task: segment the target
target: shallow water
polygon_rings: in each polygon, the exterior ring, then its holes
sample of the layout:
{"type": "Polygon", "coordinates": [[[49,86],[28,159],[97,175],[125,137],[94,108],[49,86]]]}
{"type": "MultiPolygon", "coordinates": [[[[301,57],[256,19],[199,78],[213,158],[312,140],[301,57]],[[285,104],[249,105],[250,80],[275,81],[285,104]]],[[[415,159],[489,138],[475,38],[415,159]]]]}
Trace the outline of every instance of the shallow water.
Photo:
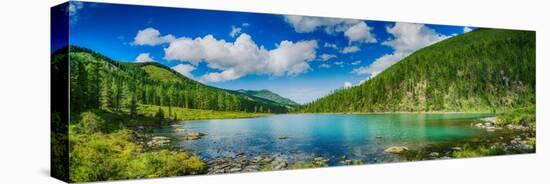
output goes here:
{"type": "Polygon", "coordinates": [[[250,156],[263,155],[269,155],[287,160],[291,163],[309,161],[318,156],[330,159],[329,165],[338,165],[339,158],[344,155],[351,159],[357,159],[367,163],[399,161],[399,157],[383,152],[388,146],[406,146],[412,149],[434,143],[464,140],[474,136],[481,135],[485,130],[472,127],[472,123],[482,117],[492,116],[492,114],[285,114],[257,118],[241,119],[207,120],[185,121],[170,127],[154,129],[154,134],[171,137],[178,139],[173,145],[198,153],[203,159],[209,160],[216,157],[233,156],[242,152],[250,156]],[[182,139],[186,133],[195,131],[207,133],[207,135],[198,140],[187,141],[182,139]]]}

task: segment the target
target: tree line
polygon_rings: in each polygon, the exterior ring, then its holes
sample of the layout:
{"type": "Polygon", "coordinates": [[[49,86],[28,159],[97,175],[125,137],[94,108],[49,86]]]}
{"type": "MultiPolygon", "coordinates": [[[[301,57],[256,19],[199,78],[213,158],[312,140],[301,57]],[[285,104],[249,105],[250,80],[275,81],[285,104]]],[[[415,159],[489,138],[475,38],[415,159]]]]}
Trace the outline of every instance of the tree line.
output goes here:
{"type": "Polygon", "coordinates": [[[71,112],[77,113],[92,109],[103,109],[115,111],[127,110],[131,115],[135,115],[138,104],[142,104],[173,107],[179,107],[195,109],[204,109],[222,111],[259,112],[266,113],[283,113],[287,111],[286,107],[265,103],[220,89],[208,86],[187,78],[172,70],[157,63],[123,63],[114,61],[100,54],[84,48],[71,46],[69,55],[70,61],[70,103],[71,112]],[[177,76],[174,80],[153,79],[142,67],[158,67],[157,72],[167,72],[177,76]]]}

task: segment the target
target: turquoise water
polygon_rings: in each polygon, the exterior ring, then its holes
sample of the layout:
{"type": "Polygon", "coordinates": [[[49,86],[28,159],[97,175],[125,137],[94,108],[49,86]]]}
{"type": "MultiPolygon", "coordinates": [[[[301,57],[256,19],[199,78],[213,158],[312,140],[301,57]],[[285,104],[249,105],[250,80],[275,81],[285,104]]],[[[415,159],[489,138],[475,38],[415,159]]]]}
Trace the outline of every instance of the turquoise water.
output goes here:
{"type": "Polygon", "coordinates": [[[208,120],[185,121],[171,127],[155,129],[155,134],[172,137],[179,139],[173,145],[198,153],[205,160],[225,156],[234,156],[242,152],[252,156],[259,155],[269,155],[288,160],[290,163],[310,160],[318,156],[329,158],[331,165],[337,165],[338,159],[345,154],[349,159],[359,159],[367,163],[394,161],[400,160],[397,156],[383,152],[388,146],[406,146],[412,149],[438,142],[459,140],[482,134],[485,130],[474,128],[470,125],[479,118],[493,116],[489,114],[340,114],[285,114],[257,118],[243,119],[208,120]],[[208,134],[199,140],[188,141],[181,139],[186,133],[196,131],[208,134]]]}

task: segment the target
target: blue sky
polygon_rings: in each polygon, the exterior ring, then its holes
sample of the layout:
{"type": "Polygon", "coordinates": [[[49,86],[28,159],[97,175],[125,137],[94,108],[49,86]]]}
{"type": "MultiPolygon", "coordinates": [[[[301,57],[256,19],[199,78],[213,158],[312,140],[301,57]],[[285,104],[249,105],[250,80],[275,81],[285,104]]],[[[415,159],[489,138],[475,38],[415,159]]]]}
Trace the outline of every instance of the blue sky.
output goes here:
{"type": "Polygon", "coordinates": [[[229,89],[267,89],[300,103],[305,103],[326,95],[333,90],[357,84],[374,76],[401,59],[418,49],[456,35],[462,34],[472,29],[461,26],[448,26],[330,18],[203,10],[174,8],[72,2],[68,9],[70,17],[70,44],[92,49],[118,61],[131,62],[153,61],[166,65],[191,78],[209,85],[229,89]]]}

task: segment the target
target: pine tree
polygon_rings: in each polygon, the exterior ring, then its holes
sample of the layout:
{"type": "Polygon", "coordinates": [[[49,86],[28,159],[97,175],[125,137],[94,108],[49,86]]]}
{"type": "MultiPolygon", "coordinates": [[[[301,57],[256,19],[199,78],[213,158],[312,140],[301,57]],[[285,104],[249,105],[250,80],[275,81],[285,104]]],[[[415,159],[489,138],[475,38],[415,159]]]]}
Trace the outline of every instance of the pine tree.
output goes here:
{"type": "Polygon", "coordinates": [[[157,112],[154,117],[155,117],[155,120],[156,118],[158,124],[162,124],[162,123],[164,119],[164,115],[163,111],[161,107],[159,107],[157,112]]]}

